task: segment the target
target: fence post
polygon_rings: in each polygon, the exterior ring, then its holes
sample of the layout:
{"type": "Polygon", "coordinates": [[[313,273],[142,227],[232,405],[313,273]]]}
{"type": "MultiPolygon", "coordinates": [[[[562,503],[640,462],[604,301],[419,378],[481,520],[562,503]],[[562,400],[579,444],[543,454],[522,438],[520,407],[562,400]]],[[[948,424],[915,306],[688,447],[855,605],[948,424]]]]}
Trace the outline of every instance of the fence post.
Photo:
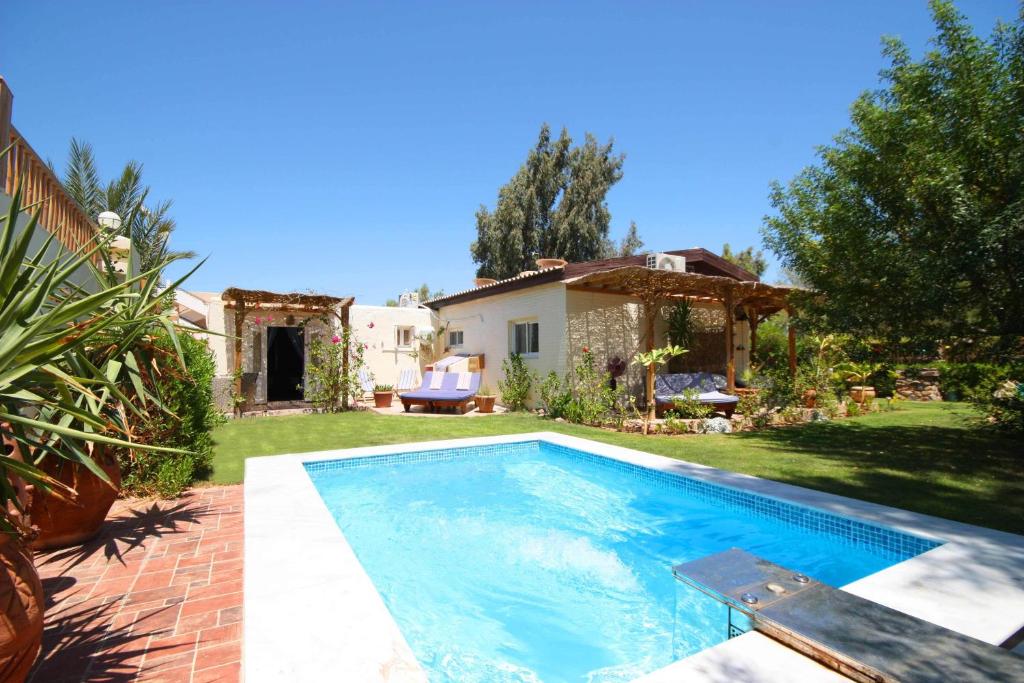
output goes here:
{"type": "MultiPolygon", "coordinates": [[[[0,78],[0,152],[11,143],[11,123],[13,100],[13,93],[1,75],[0,78]]],[[[7,191],[7,173],[11,162],[9,158],[5,157],[0,160],[0,191],[7,191]]]]}

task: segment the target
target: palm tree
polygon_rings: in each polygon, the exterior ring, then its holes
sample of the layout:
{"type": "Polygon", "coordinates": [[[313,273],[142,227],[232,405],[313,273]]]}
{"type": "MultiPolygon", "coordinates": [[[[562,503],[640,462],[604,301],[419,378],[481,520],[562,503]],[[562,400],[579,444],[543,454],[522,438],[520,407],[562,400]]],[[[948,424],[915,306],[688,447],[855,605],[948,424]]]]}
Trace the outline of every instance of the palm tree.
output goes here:
{"type": "Polygon", "coordinates": [[[176,227],[176,221],[170,216],[171,200],[165,200],[148,206],[146,202],[150,189],[143,181],[143,165],[134,160],[127,163],[118,177],[102,185],[91,145],[72,138],[63,181],[68,192],[90,217],[94,218],[104,211],[112,211],[122,217],[121,234],[131,239],[139,258],[140,271],[149,271],[163,262],[196,257],[192,251],[172,251],[169,247],[170,237],[176,227]]]}

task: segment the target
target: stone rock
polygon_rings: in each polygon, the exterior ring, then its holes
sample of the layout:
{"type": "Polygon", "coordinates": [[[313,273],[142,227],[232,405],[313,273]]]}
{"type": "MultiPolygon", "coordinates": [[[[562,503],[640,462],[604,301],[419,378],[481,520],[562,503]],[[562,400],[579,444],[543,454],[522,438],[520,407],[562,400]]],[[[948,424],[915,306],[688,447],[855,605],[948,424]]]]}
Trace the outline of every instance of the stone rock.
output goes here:
{"type": "Polygon", "coordinates": [[[720,417],[715,417],[713,418],[705,419],[702,426],[705,433],[732,433],[732,424],[728,419],[720,417]]]}
{"type": "Polygon", "coordinates": [[[943,400],[939,387],[939,371],[934,369],[923,369],[908,377],[906,371],[901,371],[900,376],[896,379],[895,394],[907,400],[920,401],[939,401],[943,400]]]}

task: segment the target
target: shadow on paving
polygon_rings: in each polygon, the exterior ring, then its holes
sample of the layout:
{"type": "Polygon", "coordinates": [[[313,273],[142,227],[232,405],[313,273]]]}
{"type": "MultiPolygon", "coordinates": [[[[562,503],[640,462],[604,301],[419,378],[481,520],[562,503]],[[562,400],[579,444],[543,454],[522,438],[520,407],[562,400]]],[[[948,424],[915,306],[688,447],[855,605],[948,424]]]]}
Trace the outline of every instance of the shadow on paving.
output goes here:
{"type": "MultiPolygon", "coordinates": [[[[97,604],[90,600],[66,608],[46,617],[41,652],[27,680],[33,683],[62,683],[66,681],[94,681],[104,683],[118,683],[136,680],[140,672],[139,662],[147,651],[146,646],[150,636],[163,634],[160,629],[147,629],[146,619],[157,617],[156,613],[120,628],[112,628],[111,624],[119,606],[119,601],[97,604]]],[[[69,577],[55,577],[43,580],[49,611],[55,602],[73,599],[74,595],[60,595],[75,585],[75,580],[69,577]]],[[[147,650],[151,655],[169,646],[147,650]]]]}
{"type": "Polygon", "coordinates": [[[824,471],[811,472],[805,467],[790,469],[781,466],[770,478],[792,484],[900,507],[942,517],[954,517],[963,521],[1020,533],[1024,532],[1024,460],[1020,442],[1009,435],[992,433],[989,429],[967,429],[929,425],[883,426],[844,421],[737,434],[734,439],[754,441],[759,448],[790,454],[803,455],[838,464],[834,478],[824,471]],[[973,479],[984,485],[983,493],[969,484],[973,479]],[[951,485],[943,480],[965,482],[969,485],[951,485]]]}
{"type": "Polygon", "coordinates": [[[44,561],[36,563],[41,567],[56,564],[66,564],[61,570],[62,574],[79,565],[87,562],[102,551],[106,560],[115,559],[123,565],[125,555],[138,548],[144,548],[146,539],[162,538],[166,534],[178,533],[192,523],[201,523],[201,519],[209,513],[193,499],[186,499],[177,502],[170,507],[160,507],[161,502],[153,502],[147,509],[126,509],[116,516],[106,520],[100,534],[84,544],[46,553],[44,561]]]}

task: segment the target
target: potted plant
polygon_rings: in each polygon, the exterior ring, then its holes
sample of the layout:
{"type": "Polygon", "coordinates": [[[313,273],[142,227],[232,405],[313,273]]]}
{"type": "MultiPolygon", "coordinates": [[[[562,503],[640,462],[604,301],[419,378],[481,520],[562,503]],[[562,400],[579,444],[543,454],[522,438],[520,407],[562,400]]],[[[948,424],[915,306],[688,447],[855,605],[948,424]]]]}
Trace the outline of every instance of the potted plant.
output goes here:
{"type": "Polygon", "coordinates": [[[495,402],[497,397],[486,384],[481,386],[476,395],[474,400],[477,408],[480,413],[493,413],[495,402]]]}
{"type": "Polygon", "coordinates": [[[873,376],[884,371],[884,366],[880,363],[872,363],[866,362],[860,363],[848,362],[837,367],[837,373],[847,382],[852,384],[849,388],[851,399],[862,406],[866,403],[873,401],[876,395],[875,387],[868,384],[873,376]]]}
{"type": "Polygon", "coordinates": [[[116,303],[135,298],[131,289],[146,279],[158,280],[153,270],[110,286],[101,281],[97,292],[87,295],[71,276],[89,265],[103,244],[54,258],[54,237],[41,247],[31,248],[41,211],[37,207],[19,232],[15,230],[22,211],[20,183],[5,214],[0,218],[0,320],[18,320],[18,324],[0,326],[0,347],[8,349],[0,358],[0,435],[4,447],[0,460],[0,628],[0,680],[23,680],[37,655],[42,637],[43,595],[27,544],[33,536],[28,499],[30,493],[72,498],[75,492],[41,470],[36,464],[42,456],[80,465],[108,484],[108,477],[90,455],[96,444],[120,447],[135,447],[117,436],[127,434],[118,411],[141,410],[127,401],[111,399],[124,395],[93,359],[89,349],[102,339],[110,344],[110,354],[125,360],[125,340],[120,334],[102,335],[132,321],[116,303]]]}
{"type": "Polygon", "coordinates": [[[386,384],[378,384],[374,386],[373,392],[375,407],[380,408],[387,408],[391,407],[394,394],[393,386],[386,384]]]}

